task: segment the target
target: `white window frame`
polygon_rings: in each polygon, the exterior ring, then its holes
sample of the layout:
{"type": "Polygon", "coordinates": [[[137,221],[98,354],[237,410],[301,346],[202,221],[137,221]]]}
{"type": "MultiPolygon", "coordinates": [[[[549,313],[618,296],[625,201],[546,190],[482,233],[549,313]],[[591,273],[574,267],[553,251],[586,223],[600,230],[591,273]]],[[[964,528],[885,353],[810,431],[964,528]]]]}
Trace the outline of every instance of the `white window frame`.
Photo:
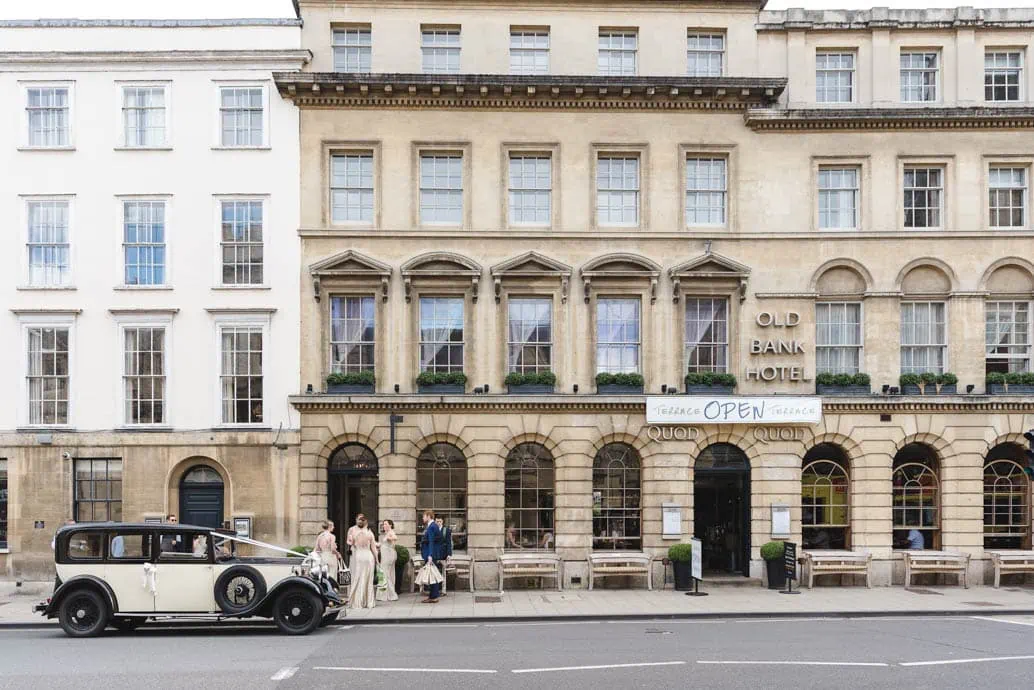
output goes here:
{"type": "MultiPolygon", "coordinates": [[[[469,355],[468,340],[470,321],[468,317],[466,306],[466,296],[462,294],[429,292],[418,295],[416,299],[417,345],[417,372],[445,372],[460,371],[469,374],[469,355]],[[463,337],[458,343],[448,340],[423,340],[423,330],[422,309],[424,300],[436,301],[441,300],[458,301],[461,307],[463,337]],[[423,356],[423,348],[425,344],[430,346],[443,345],[451,349],[454,345],[458,344],[461,352],[462,364],[455,370],[451,362],[440,369],[432,362],[425,368],[423,356]]],[[[439,319],[433,319],[433,323],[438,323],[439,319]]],[[[433,309],[434,314],[438,311],[433,309]]]]}
{"type": "Polygon", "coordinates": [[[262,290],[270,288],[268,271],[269,261],[268,220],[270,216],[270,196],[263,194],[241,194],[237,195],[217,195],[213,197],[214,205],[214,280],[213,285],[215,289],[224,290],[262,290]],[[262,241],[263,249],[263,281],[259,283],[223,283],[223,269],[222,212],[223,204],[229,202],[258,202],[262,203],[263,222],[262,227],[263,237],[262,241]]]}
{"type": "MultiPolygon", "coordinates": [[[[555,351],[555,325],[553,299],[551,295],[529,294],[527,295],[513,295],[508,297],[506,309],[506,328],[507,348],[506,352],[507,372],[526,373],[537,373],[547,371],[555,372],[556,368],[555,351]],[[512,340],[512,316],[511,309],[525,305],[525,304],[545,303],[547,307],[550,339],[542,341],[512,340]],[[531,365],[522,363],[518,366],[513,355],[513,347],[522,349],[526,347],[530,347],[549,352],[549,365],[543,367],[537,364],[531,365]]],[[[524,319],[517,319],[517,323],[524,323],[524,319]]]]}
{"type": "MultiPolygon", "coordinates": [[[[901,171],[902,227],[907,230],[916,230],[921,231],[941,229],[945,227],[947,207],[946,203],[948,170],[948,165],[941,163],[913,162],[905,162],[902,166],[901,171]],[[928,205],[921,207],[929,218],[930,209],[937,209],[939,222],[935,224],[919,225],[914,224],[914,215],[912,225],[908,225],[906,216],[909,208],[906,204],[905,198],[907,191],[924,191],[928,194],[932,191],[938,191],[938,207],[928,205]],[[920,171],[918,170],[932,171],[937,170],[940,176],[940,186],[913,187],[906,186],[906,177],[909,171],[920,171]]],[[[913,205],[913,215],[918,207],[913,205]]]]}
{"type": "Polygon", "coordinates": [[[459,74],[462,70],[462,29],[461,25],[445,26],[422,25],[420,31],[421,71],[425,74],[459,74]],[[443,43],[438,41],[440,36],[445,37],[456,36],[455,44],[448,40],[443,43]],[[456,57],[456,67],[450,65],[450,58],[454,52],[456,57]],[[444,68],[439,64],[444,58],[444,68]]]}
{"type": "Polygon", "coordinates": [[[541,75],[550,73],[551,39],[549,27],[536,28],[511,26],[509,37],[509,73],[516,75],[541,75]],[[534,45],[537,39],[545,38],[545,47],[538,47],[534,45]],[[545,55],[545,66],[538,65],[538,58],[545,55]],[[533,42],[530,47],[524,44],[529,38],[533,42]],[[528,66],[523,58],[530,58],[530,69],[528,66]],[[515,41],[520,45],[515,45],[515,41]],[[515,58],[520,58],[515,62],[515,58]]]}
{"type": "Polygon", "coordinates": [[[75,428],[75,410],[76,339],[77,313],[67,312],[60,314],[53,313],[23,314],[18,315],[21,332],[21,346],[18,354],[20,361],[20,404],[16,406],[19,412],[19,426],[27,428],[58,428],[62,429],[75,428]],[[68,329],[68,410],[66,424],[34,424],[30,421],[28,376],[29,329],[44,328],[68,329]]]}
{"type": "Polygon", "coordinates": [[[600,28],[597,34],[597,73],[602,76],[636,76],[638,72],[638,37],[639,33],[637,28],[600,28]],[[610,41],[617,37],[621,37],[622,44],[619,48],[609,44],[606,48],[602,44],[605,37],[610,41]],[[630,37],[634,40],[635,46],[630,49],[623,46],[623,40],[630,37]],[[626,70],[624,63],[628,53],[631,53],[632,61],[631,71],[626,70]],[[619,68],[615,70],[612,63],[613,58],[619,58],[619,68]],[[608,57],[604,66],[604,55],[608,57]]]}
{"type": "MultiPolygon", "coordinates": [[[[820,164],[817,169],[816,181],[817,217],[818,229],[823,230],[857,230],[860,226],[860,217],[862,170],[861,166],[856,164],[820,164]],[[832,198],[839,199],[841,194],[853,192],[853,217],[850,225],[823,225],[823,199],[825,195],[832,195],[832,198]],[[853,187],[837,187],[823,188],[822,182],[824,173],[838,173],[842,176],[843,172],[853,171],[855,178],[853,187]]],[[[843,217],[842,208],[838,205],[837,217],[843,217]]]]}
{"type": "Polygon", "coordinates": [[[132,314],[116,314],[114,318],[116,325],[116,334],[118,345],[118,360],[115,370],[119,372],[114,399],[117,401],[117,411],[118,427],[135,429],[144,428],[164,429],[173,427],[172,410],[170,403],[173,331],[173,313],[134,313],[132,314]],[[163,371],[164,385],[163,407],[164,417],[163,422],[156,424],[142,424],[130,422],[126,415],[126,407],[127,403],[126,390],[125,344],[126,330],[137,328],[160,328],[165,330],[163,361],[164,367],[163,371]]]}
{"type": "Polygon", "coordinates": [[[687,76],[694,77],[719,77],[724,75],[726,71],[726,58],[727,40],[725,31],[701,29],[688,29],[686,36],[686,61],[687,76]],[[717,54],[719,62],[719,68],[716,74],[709,70],[703,73],[690,69],[690,58],[695,55],[699,58],[710,58],[717,54]],[[721,39],[721,50],[715,50],[711,48],[691,47],[690,42],[693,38],[710,40],[721,39]]]}
{"type": "MultiPolygon", "coordinates": [[[[860,300],[835,300],[823,299],[816,302],[816,336],[815,340],[816,354],[816,373],[827,373],[819,370],[818,351],[823,348],[833,349],[838,348],[856,348],[858,352],[858,372],[845,372],[849,373],[865,372],[865,353],[864,349],[865,337],[865,314],[864,303],[860,300]],[[859,335],[858,344],[820,344],[818,334],[820,324],[818,316],[818,308],[823,305],[857,305],[859,314],[859,335]]],[[[846,373],[844,372],[828,372],[832,373],[846,373]]]]}
{"type": "MultiPolygon", "coordinates": [[[[684,295],[682,299],[681,319],[682,325],[681,341],[682,349],[682,375],[689,373],[729,373],[733,364],[731,360],[732,350],[731,341],[733,340],[731,332],[734,325],[731,301],[729,297],[721,295],[693,295],[684,295]],[[690,322],[687,315],[690,302],[710,302],[712,306],[716,303],[724,303],[724,314],[725,332],[724,339],[717,337],[712,332],[712,340],[706,341],[701,339],[691,343],[686,337],[690,322]],[[699,347],[710,348],[715,354],[724,351],[725,364],[721,365],[716,364],[713,369],[703,369],[701,364],[691,365],[689,354],[690,347],[699,347]],[[691,371],[690,366],[696,367],[691,371]]],[[[697,319],[695,323],[710,323],[712,328],[716,320],[712,309],[712,319],[708,322],[697,319]]]]}
{"type": "Polygon", "coordinates": [[[171,150],[171,97],[172,93],[171,82],[155,81],[122,81],[117,83],[116,94],[116,104],[117,120],[116,125],[117,149],[130,151],[135,150],[171,150]],[[164,103],[163,109],[164,115],[163,137],[160,143],[141,145],[133,144],[129,142],[126,118],[125,96],[128,89],[159,89],[163,91],[164,103]]]}
{"type": "MultiPolygon", "coordinates": [[[[1034,302],[1023,299],[1014,299],[989,297],[985,302],[985,316],[984,320],[985,346],[984,364],[986,372],[987,362],[990,359],[1026,362],[1025,367],[1017,371],[1028,372],[1034,371],[1034,317],[1034,302]],[[992,345],[987,342],[987,317],[989,312],[988,305],[993,304],[1007,304],[1012,305],[1010,312],[1012,316],[1011,323],[1016,324],[1016,306],[1021,304],[1026,305],[1027,320],[1026,345],[1026,353],[1022,355],[997,354],[992,356],[986,350],[992,345]]],[[[1011,347],[1023,347],[1023,345],[1011,345],[1011,347]]]]}
{"type": "Polygon", "coordinates": [[[213,144],[212,148],[216,150],[261,150],[270,148],[271,115],[269,82],[265,81],[229,81],[213,80],[215,109],[213,144]],[[258,144],[240,145],[224,145],[222,139],[222,89],[261,89],[262,93],[263,123],[262,142],[258,144]]]}
{"type": "Polygon", "coordinates": [[[354,25],[339,25],[333,26],[331,40],[333,66],[334,72],[357,73],[372,73],[372,26],[368,24],[356,24],[354,25]],[[349,57],[353,52],[358,62],[358,69],[348,69],[349,57]],[[363,70],[363,58],[365,54],[368,64],[363,70]],[[345,37],[346,42],[338,43],[338,36],[345,37]],[[355,42],[347,42],[347,38],[355,36],[355,42]],[[339,66],[343,55],[344,68],[339,66]]]}
{"type": "MultiPolygon", "coordinates": [[[[990,103],[1023,103],[1025,96],[1025,86],[1024,82],[1025,72],[1025,51],[1021,48],[1006,48],[986,47],[984,54],[984,101],[990,103]],[[1006,74],[1013,71],[1018,72],[1017,98],[1013,99],[1005,98],[1006,99],[987,98],[987,76],[998,74],[1006,74]],[[987,61],[990,56],[1003,56],[1018,55],[1018,67],[1000,67],[996,66],[988,67],[987,61]]],[[[995,86],[991,84],[993,97],[995,86]]],[[[1005,84],[1007,96],[1009,85],[1005,84]]]]}
{"type": "MultiPolygon", "coordinates": [[[[506,164],[507,185],[506,210],[509,227],[551,227],[554,211],[554,196],[553,191],[555,176],[554,157],[552,151],[539,151],[512,149],[507,151],[506,164]],[[512,171],[512,164],[515,159],[536,161],[545,159],[549,164],[548,187],[544,188],[536,187],[515,187],[512,171]],[[530,221],[516,219],[514,213],[516,206],[514,202],[514,194],[529,194],[538,196],[544,193],[547,200],[547,218],[543,221],[534,220],[530,221]]],[[[533,173],[531,177],[537,178],[537,174],[533,173]]]]}
{"type": "MultiPolygon", "coordinates": [[[[371,148],[363,149],[334,149],[329,152],[328,173],[329,197],[328,201],[330,224],[338,226],[371,226],[376,222],[378,210],[377,187],[378,178],[377,171],[378,162],[377,151],[371,148]],[[368,157],[370,161],[370,187],[363,186],[361,178],[359,187],[339,186],[334,186],[335,174],[335,164],[337,159],[347,159],[356,157],[360,159],[368,157]],[[362,216],[363,209],[362,194],[368,190],[370,197],[370,219],[339,219],[335,217],[335,211],[337,207],[334,202],[335,192],[353,193],[356,189],[360,195],[359,215],[362,216]]],[[[346,204],[343,208],[347,209],[350,207],[346,204]]]]}
{"type": "Polygon", "coordinates": [[[19,236],[22,246],[21,255],[24,262],[24,281],[21,289],[40,290],[75,290],[75,239],[74,235],[75,217],[74,195],[50,195],[46,196],[28,195],[22,197],[20,231],[19,236]],[[67,204],[68,228],[67,234],[68,256],[68,276],[65,282],[53,285],[32,283],[32,277],[30,251],[30,205],[34,203],[47,203],[50,202],[59,202],[67,204]]]}
{"type": "MultiPolygon", "coordinates": [[[[327,338],[327,371],[331,373],[357,373],[370,370],[376,374],[378,344],[377,340],[378,330],[378,313],[376,296],[367,293],[343,291],[332,293],[329,297],[327,316],[328,321],[327,338]],[[335,300],[341,300],[347,305],[347,300],[359,300],[361,309],[363,300],[371,300],[373,309],[372,329],[373,333],[373,341],[363,341],[361,334],[359,340],[334,340],[334,318],[333,305],[335,300]],[[372,362],[361,362],[357,368],[350,369],[348,364],[337,364],[334,360],[334,346],[339,344],[344,345],[357,344],[360,348],[368,344],[372,349],[372,362]]],[[[359,319],[360,325],[364,319],[361,315],[359,319]]],[[[339,320],[348,321],[347,317],[339,320]]]]}
{"type": "Polygon", "coordinates": [[[682,159],[683,169],[683,202],[684,206],[683,221],[687,227],[726,227],[729,222],[729,172],[730,164],[728,155],[699,152],[686,152],[682,159]],[[700,188],[690,189],[689,164],[690,160],[695,161],[712,163],[721,162],[723,169],[721,174],[722,182],[722,189],[710,189],[700,188]],[[722,202],[721,207],[721,220],[715,223],[690,221],[691,206],[689,202],[690,194],[720,194],[722,202]]]}
{"type": "Polygon", "coordinates": [[[270,336],[272,311],[259,314],[226,312],[214,315],[214,366],[213,371],[215,383],[213,392],[215,428],[267,428],[271,426],[272,420],[269,411],[268,383],[271,375],[270,368],[273,353],[272,342],[270,336]],[[247,328],[261,331],[263,340],[262,358],[263,362],[263,395],[262,399],[263,421],[251,423],[224,422],[222,406],[222,335],[225,328],[247,328]]]}
{"type": "MultiPolygon", "coordinates": [[[[445,147],[441,148],[418,148],[416,161],[417,223],[424,227],[462,227],[466,225],[469,202],[467,198],[469,183],[467,171],[469,151],[467,147],[458,148],[445,147]],[[433,192],[447,192],[451,193],[458,190],[450,187],[424,187],[422,182],[423,176],[423,164],[425,158],[432,159],[446,158],[451,159],[456,157],[459,161],[460,185],[459,192],[460,204],[458,220],[424,220],[423,193],[426,189],[433,192]]],[[[440,207],[436,203],[435,210],[440,207]]]]}
{"type": "Polygon", "coordinates": [[[594,331],[594,374],[605,373],[630,373],[643,374],[643,352],[644,344],[643,340],[644,314],[642,297],[638,294],[620,294],[613,294],[601,295],[594,301],[592,318],[594,331]],[[607,341],[600,343],[600,302],[621,301],[634,302],[638,305],[637,314],[637,328],[638,338],[634,341],[607,341]],[[637,362],[635,370],[631,372],[605,372],[601,369],[600,352],[601,345],[607,344],[627,347],[633,345],[636,349],[637,362]]]}
{"type": "MultiPolygon", "coordinates": [[[[899,348],[900,373],[923,373],[914,366],[906,369],[903,361],[906,348],[916,350],[922,348],[929,349],[940,348],[942,365],[939,371],[934,369],[933,373],[938,374],[950,371],[948,342],[949,338],[948,303],[944,300],[917,300],[905,298],[900,303],[900,316],[901,328],[899,336],[900,343],[899,348]],[[927,342],[906,344],[904,341],[905,311],[906,306],[911,306],[913,310],[913,324],[917,323],[914,317],[914,310],[916,305],[924,305],[932,312],[934,306],[939,304],[943,318],[943,340],[939,343],[932,340],[927,342]]],[[[926,324],[932,328],[936,322],[931,318],[926,324]]]]}
{"type": "MultiPolygon", "coordinates": [[[[900,50],[898,63],[899,83],[899,95],[901,103],[939,103],[942,99],[942,53],[940,49],[926,49],[911,48],[900,50]],[[907,97],[906,89],[910,90],[916,88],[910,84],[906,86],[906,75],[922,75],[934,73],[933,98],[922,98],[916,99],[907,97]],[[936,56],[936,66],[932,69],[922,66],[916,67],[911,64],[907,67],[901,64],[906,55],[910,57],[910,62],[913,56],[920,56],[924,58],[931,55],[936,56]]],[[[928,87],[924,84],[920,84],[919,88],[924,90],[928,87]]]]}
{"type": "Polygon", "coordinates": [[[117,269],[116,284],[118,290],[167,290],[171,288],[171,245],[170,240],[171,196],[165,195],[150,195],[140,196],[124,195],[116,197],[118,205],[117,251],[119,258],[117,269]],[[159,284],[131,284],[126,282],[125,227],[125,207],[127,203],[164,203],[164,248],[165,252],[164,275],[164,281],[159,284]]]}
{"type": "MultiPolygon", "coordinates": [[[[988,208],[987,206],[988,226],[993,229],[1012,230],[1024,229],[1030,226],[1029,216],[1030,212],[1030,186],[1031,166],[1025,162],[1017,161],[1013,162],[995,161],[987,165],[988,208]],[[997,191],[1020,191],[1022,204],[1021,208],[1022,222],[1018,225],[999,225],[994,223],[994,208],[991,204],[991,194],[997,191]],[[1023,182],[1021,186],[993,186],[991,180],[991,170],[1020,170],[1023,175],[1023,182]]],[[[1012,209],[1017,207],[1009,206],[1008,208],[1012,209]]]]}
{"type": "Polygon", "coordinates": [[[818,49],[815,54],[815,102],[826,105],[833,104],[855,103],[858,97],[857,65],[858,61],[857,51],[851,49],[818,49]],[[832,93],[836,94],[845,87],[839,83],[841,74],[848,74],[850,79],[849,89],[850,97],[846,100],[840,99],[830,100],[824,96],[832,93]],[[837,56],[838,65],[836,68],[820,67],[820,57],[832,57],[837,56]],[[828,76],[837,75],[837,85],[831,88],[826,84],[820,84],[819,74],[828,76]],[[844,57],[849,57],[852,65],[849,69],[842,67],[840,63],[844,57]]]}
{"type": "Polygon", "coordinates": [[[594,218],[597,228],[603,228],[616,227],[633,228],[642,226],[644,216],[643,199],[645,156],[643,152],[637,151],[600,149],[595,151],[593,166],[593,181],[594,187],[593,206],[594,218]],[[619,160],[633,160],[637,161],[636,180],[636,185],[634,189],[617,188],[604,190],[600,188],[600,163],[602,159],[619,160]],[[623,193],[634,192],[636,205],[636,218],[631,222],[603,222],[600,211],[600,194],[606,192],[612,192],[623,193]]]}
{"type": "Polygon", "coordinates": [[[42,150],[56,151],[65,150],[72,150],[76,149],[75,134],[75,117],[76,113],[75,82],[71,81],[28,81],[20,83],[21,96],[20,109],[21,134],[19,140],[22,144],[18,149],[27,151],[42,150]],[[68,90],[68,139],[67,144],[52,146],[31,145],[30,129],[30,120],[28,112],[28,90],[33,89],[49,89],[52,88],[58,89],[63,88],[68,90]]]}

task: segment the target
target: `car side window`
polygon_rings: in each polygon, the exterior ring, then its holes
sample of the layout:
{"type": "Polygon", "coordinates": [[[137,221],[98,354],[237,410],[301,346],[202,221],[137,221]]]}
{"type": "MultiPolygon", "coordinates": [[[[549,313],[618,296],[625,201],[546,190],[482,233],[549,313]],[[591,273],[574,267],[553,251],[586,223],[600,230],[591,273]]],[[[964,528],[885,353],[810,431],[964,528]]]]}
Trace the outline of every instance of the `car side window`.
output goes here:
{"type": "Polygon", "coordinates": [[[160,538],[160,560],[171,561],[208,561],[208,536],[189,532],[163,533],[160,538]]]}
{"type": "Polygon", "coordinates": [[[81,532],[71,535],[68,544],[68,558],[71,560],[101,560],[103,553],[104,534],[100,532],[81,532]]]}
{"type": "Polygon", "coordinates": [[[151,553],[151,534],[113,534],[109,546],[109,559],[114,560],[138,560],[150,558],[151,553]]]}

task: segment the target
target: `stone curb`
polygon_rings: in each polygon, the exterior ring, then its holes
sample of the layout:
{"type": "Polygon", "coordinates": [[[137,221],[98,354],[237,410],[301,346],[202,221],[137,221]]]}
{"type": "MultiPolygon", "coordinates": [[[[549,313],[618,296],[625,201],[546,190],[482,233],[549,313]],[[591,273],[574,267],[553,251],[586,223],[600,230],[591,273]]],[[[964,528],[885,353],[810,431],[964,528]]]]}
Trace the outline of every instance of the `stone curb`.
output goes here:
{"type": "MultiPolygon", "coordinates": [[[[610,614],[509,616],[456,616],[436,618],[417,618],[339,619],[332,626],[419,625],[431,623],[450,624],[536,622],[578,622],[614,620],[669,621],[678,620],[765,619],[803,619],[820,618],[825,619],[915,617],[946,617],[979,615],[983,617],[1022,616],[1034,616],[1034,608],[1023,609],[969,610],[950,609],[936,610],[897,610],[786,612],[782,613],[737,612],[610,614]]],[[[202,621],[171,621],[147,626],[158,628],[189,628],[202,626],[221,627],[264,627],[272,625],[269,620],[209,624],[202,621]]],[[[59,624],[55,621],[32,622],[0,622],[0,630],[37,630],[55,628],[59,624]]]]}

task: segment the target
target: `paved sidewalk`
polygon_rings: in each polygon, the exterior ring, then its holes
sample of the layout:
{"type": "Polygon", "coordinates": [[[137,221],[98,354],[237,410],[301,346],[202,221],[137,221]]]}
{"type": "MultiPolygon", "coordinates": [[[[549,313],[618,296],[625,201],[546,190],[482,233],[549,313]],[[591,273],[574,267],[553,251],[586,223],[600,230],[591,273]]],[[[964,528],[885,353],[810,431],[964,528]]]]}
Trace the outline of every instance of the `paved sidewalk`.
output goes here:
{"type": "MultiPolygon", "coordinates": [[[[421,604],[421,595],[404,593],[397,602],[379,603],[375,609],[348,610],[347,624],[486,619],[551,619],[608,617],[703,617],[885,615],[938,614],[994,615],[1003,613],[1034,615],[1034,587],[1003,587],[997,590],[990,587],[919,587],[907,590],[899,586],[868,589],[861,587],[827,586],[804,591],[796,596],[754,587],[705,587],[707,597],[689,597],[671,589],[650,591],[632,590],[516,590],[500,595],[494,591],[480,591],[473,595],[465,591],[452,591],[437,604],[421,604]]],[[[46,595],[14,594],[9,589],[0,591],[0,625],[43,624],[45,619],[31,613],[31,606],[46,595]]]]}

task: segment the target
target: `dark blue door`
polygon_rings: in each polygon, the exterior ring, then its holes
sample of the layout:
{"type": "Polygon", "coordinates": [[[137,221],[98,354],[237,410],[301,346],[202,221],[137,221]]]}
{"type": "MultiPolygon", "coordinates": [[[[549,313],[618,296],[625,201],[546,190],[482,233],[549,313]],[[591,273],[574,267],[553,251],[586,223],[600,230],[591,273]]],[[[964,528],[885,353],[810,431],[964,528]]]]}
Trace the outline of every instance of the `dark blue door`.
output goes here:
{"type": "Polygon", "coordinates": [[[189,471],[184,477],[180,486],[180,523],[185,524],[203,526],[213,528],[223,527],[224,507],[224,487],[221,477],[212,469],[206,466],[199,466],[189,471]]]}

